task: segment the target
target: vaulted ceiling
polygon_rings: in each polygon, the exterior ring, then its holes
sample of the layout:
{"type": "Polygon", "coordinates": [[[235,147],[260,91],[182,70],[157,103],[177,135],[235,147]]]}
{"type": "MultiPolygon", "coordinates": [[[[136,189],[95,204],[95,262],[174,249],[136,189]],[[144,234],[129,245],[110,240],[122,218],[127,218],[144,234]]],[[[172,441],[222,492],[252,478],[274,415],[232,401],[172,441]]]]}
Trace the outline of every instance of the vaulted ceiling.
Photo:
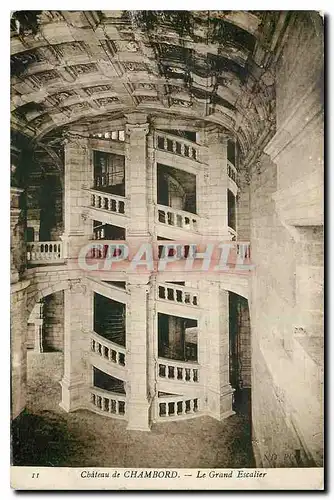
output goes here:
{"type": "Polygon", "coordinates": [[[83,121],[110,120],[135,110],[149,113],[154,116],[176,115],[186,118],[199,119],[220,124],[229,130],[238,138],[243,156],[249,155],[253,145],[274,133],[275,123],[275,67],[290,14],[286,12],[206,11],[16,11],[11,19],[11,96],[12,128],[41,143],[52,134],[60,134],[69,127],[83,121]]]}

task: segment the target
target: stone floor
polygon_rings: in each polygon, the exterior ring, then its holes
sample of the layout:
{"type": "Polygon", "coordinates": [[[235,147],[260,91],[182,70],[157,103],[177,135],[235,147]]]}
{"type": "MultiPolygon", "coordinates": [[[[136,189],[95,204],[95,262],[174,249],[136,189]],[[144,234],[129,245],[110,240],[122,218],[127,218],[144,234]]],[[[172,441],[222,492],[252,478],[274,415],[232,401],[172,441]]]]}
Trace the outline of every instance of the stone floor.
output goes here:
{"type": "Polygon", "coordinates": [[[63,361],[61,353],[48,353],[39,355],[29,352],[28,365],[28,401],[26,410],[12,425],[12,461],[14,465],[21,465],[91,467],[145,467],[207,468],[254,467],[254,461],[251,447],[250,424],[248,413],[249,403],[244,401],[242,412],[230,417],[223,422],[219,422],[209,417],[200,417],[180,422],[169,422],[153,425],[151,432],[147,433],[126,430],[126,423],[85,411],[80,411],[67,414],[58,405],[61,398],[59,381],[62,375],[62,365],[63,361]]]}

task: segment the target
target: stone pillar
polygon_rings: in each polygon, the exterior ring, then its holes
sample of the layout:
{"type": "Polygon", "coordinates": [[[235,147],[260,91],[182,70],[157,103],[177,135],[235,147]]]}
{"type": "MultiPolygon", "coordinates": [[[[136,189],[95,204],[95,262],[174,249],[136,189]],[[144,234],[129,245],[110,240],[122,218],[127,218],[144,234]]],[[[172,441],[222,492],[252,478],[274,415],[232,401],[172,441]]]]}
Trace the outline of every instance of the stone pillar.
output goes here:
{"type": "Polygon", "coordinates": [[[170,316],[169,319],[169,342],[168,340],[170,356],[174,357],[183,356],[183,351],[184,341],[182,329],[182,319],[178,317],[170,316]]]}
{"type": "Polygon", "coordinates": [[[35,333],[34,352],[37,353],[42,353],[43,351],[43,302],[38,302],[35,307],[35,311],[34,326],[35,333]]]}
{"type": "Polygon", "coordinates": [[[22,272],[26,266],[26,247],[24,237],[24,222],[20,202],[20,197],[24,190],[16,187],[11,187],[10,223],[11,237],[10,246],[11,268],[11,283],[14,283],[18,281],[22,272]]]}
{"type": "Polygon", "coordinates": [[[38,318],[40,319],[36,319],[34,324],[35,330],[35,337],[34,352],[37,353],[42,353],[43,351],[42,333],[43,323],[43,319],[38,318]]]}
{"type": "Polygon", "coordinates": [[[204,377],[208,414],[217,420],[221,420],[233,414],[232,408],[233,390],[230,385],[229,380],[229,315],[228,292],[220,289],[219,283],[206,281],[200,281],[200,292],[202,312],[199,323],[199,360],[204,377]]]}
{"type": "Polygon", "coordinates": [[[33,208],[29,208],[27,211],[27,227],[30,227],[34,229],[34,241],[40,241],[40,214],[41,210],[39,209],[33,208]]]}
{"type": "MultiPolygon", "coordinates": [[[[156,395],[157,397],[157,378],[156,376],[158,360],[158,327],[157,325],[158,321],[156,295],[156,277],[153,273],[150,277],[148,300],[148,312],[147,316],[148,328],[148,389],[149,399],[151,402],[156,395]]],[[[155,415],[154,414],[154,406],[152,406],[151,418],[154,422],[155,415]]]]}
{"type": "Polygon", "coordinates": [[[149,351],[148,338],[148,295],[149,291],[148,278],[138,277],[131,277],[131,281],[128,285],[128,290],[130,293],[130,297],[126,320],[126,329],[127,361],[128,373],[127,378],[128,382],[126,386],[126,411],[128,419],[128,429],[133,430],[150,431],[150,418],[149,414],[151,399],[149,396],[148,373],[148,355],[149,351]]]}
{"type": "Polygon", "coordinates": [[[148,221],[148,230],[154,239],[157,237],[156,231],[157,231],[155,223],[156,221],[156,215],[157,195],[157,165],[155,156],[156,152],[154,146],[154,132],[152,129],[147,136],[147,150],[148,148],[146,164],[147,180],[147,199],[148,221]]]}
{"type": "MultiPolygon", "coordinates": [[[[148,222],[148,185],[147,162],[146,163],[147,153],[146,136],[149,130],[147,120],[147,116],[139,113],[126,115],[127,120],[126,129],[126,156],[125,160],[126,180],[126,196],[129,200],[129,213],[130,219],[128,229],[129,236],[147,236],[149,231],[148,222]]],[[[149,167],[151,171],[152,166],[150,163],[149,167]]]]}
{"type": "Polygon", "coordinates": [[[29,283],[28,279],[11,285],[11,372],[11,418],[14,419],[20,414],[25,407],[26,401],[27,365],[27,357],[26,340],[28,316],[26,310],[26,294],[29,283]]]}
{"type": "MultiPolygon", "coordinates": [[[[149,307],[148,302],[150,286],[146,268],[139,267],[140,271],[130,276],[128,282],[128,289],[130,293],[130,299],[127,311],[126,326],[126,334],[128,377],[128,382],[126,388],[126,411],[128,419],[128,430],[150,431],[150,409],[153,387],[154,366],[152,358],[153,352],[149,351],[148,334],[152,339],[153,317],[153,310],[148,314],[149,307]]],[[[129,214],[130,218],[127,230],[126,238],[130,246],[138,248],[144,243],[149,243],[151,239],[149,224],[148,200],[152,195],[152,162],[147,162],[147,147],[146,138],[149,128],[146,114],[133,113],[126,116],[126,156],[125,160],[126,196],[129,201],[129,214]]]]}
{"type": "Polygon", "coordinates": [[[22,280],[22,274],[26,267],[26,247],[24,237],[24,221],[21,209],[20,199],[23,189],[11,186],[10,226],[11,232],[10,251],[11,263],[11,300],[10,309],[11,331],[11,415],[12,419],[16,418],[22,411],[25,407],[26,401],[27,357],[27,351],[26,347],[28,316],[26,310],[26,302],[27,288],[30,282],[27,280],[22,280]]]}
{"type": "Polygon", "coordinates": [[[207,166],[203,165],[205,170],[204,177],[204,189],[202,192],[202,200],[199,200],[199,207],[200,213],[205,213],[206,218],[205,226],[202,228],[203,234],[213,239],[218,238],[221,240],[225,240],[229,239],[228,232],[228,215],[227,192],[228,185],[227,164],[227,136],[215,127],[206,129],[207,161],[207,166]]]}
{"type": "Polygon", "coordinates": [[[88,140],[81,138],[65,143],[65,167],[64,198],[65,222],[65,230],[62,239],[66,248],[65,253],[66,258],[76,259],[81,247],[89,242],[92,232],[92,221],[85,216],[85,208],[90,207],[90,194],[86,189],[92,188],[94,174],[91,156],[91,152],[88,146],[88,140]]]}
{"type": "Polygon", "coordinates": [[[89,399],[89,387],[91,379],[90,364],[89,366],[88,357],[90,350],[90,337],[89,333],[92,327],[92,298],[90,290],[81,279],[70,280],[69,289],[64,291],[65,318],[64,325],[64,375],[61,382],[62,390],[62,399],[60,406],[67,412],[87,407],[89,399]]]}
{"type": "Polygon", "coordinates": [[[244,167],[239,173],[238,178],[239,189],[236,201],[237,218],[236,216],[237,227],[238,241],[250,241],[250,185],[249,174],[244,167]]]}

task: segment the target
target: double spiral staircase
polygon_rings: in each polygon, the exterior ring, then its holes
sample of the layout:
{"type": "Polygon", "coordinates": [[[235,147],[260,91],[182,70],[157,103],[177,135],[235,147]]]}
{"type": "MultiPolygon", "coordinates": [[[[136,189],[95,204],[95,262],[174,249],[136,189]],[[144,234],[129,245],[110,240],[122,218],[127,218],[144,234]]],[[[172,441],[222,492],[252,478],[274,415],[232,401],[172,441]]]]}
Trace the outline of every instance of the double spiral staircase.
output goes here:
{"type": "MultiPolygon", "coordinates": [[[[104,281],[97,276],[89,280],[94,295],[111,301],[104,309],[94,308],[94,327],[90,333],[90,351],[89,358],[92,369],[97,370],[109,380],[108,391],[101,383],[99,387],[92,381],[87,405],[91,410],[114,418],[127,419],[127,407],[126,390],[128,377],[126,315],[126,307],[129,300],[129,290],[104,281]]],[[[205,387],[201,371],[203,367],[198,357],[196,347],[196,353],[183,359],[173,359],[166,348],[163,356],[155,355],[155,395],[153,399],[153,421],[179,420],[201,415],[205,410],[205,387]]],[[[101,227],[107,226],[121,228],[126,232],[130,220],[128,206],[131,201],[125,196],[110,192],[108,175],[97,175],[94,180],[94,185],[88,189],[90,196],[90,203],[82,209],[91,221],[99,221],[101,227]]],[[[171,164],[195,175],[199,172],[203,164],[202,153],[204,147],[189,139],[156,130],[153,141],[154,157],[155,162],[165,165],[171,164]]],[[[154,287],[155,313],[169,315],[198,320],[201,313],[201,299],[199,289],[194,286],[156,281],[154,287]]],[[[191,235],[200,236],[201,217],[195,213],[157,203],[154,207],[155,231],[161,240],[187,240],[191,235]]],[[[66,251],[62,241],[35,241],[27,244],[27,260],[30,267],[66,264],[66,251]]],[[[227,170],[229,189],[236,194],[238,190],[238,173],[236,167],[227,160],[227,170]]],[[[96,230],[93,238],[104,245],[112,242],[111,238],[106,239],[104,231],[96,230]]],[[[117,151],[124,152],[124,142],[108,138],[109,144],[117,143],[117,151]]],[[[189,329],[188,335],[200,339],[200,332],[198,327],[189,329]]],[[[228,228],[230,240],[235,239],[236,233],[234,229],[228,228]]],[[[99,145],[99,138],[95,137],[96,144],[99,145]]]]}

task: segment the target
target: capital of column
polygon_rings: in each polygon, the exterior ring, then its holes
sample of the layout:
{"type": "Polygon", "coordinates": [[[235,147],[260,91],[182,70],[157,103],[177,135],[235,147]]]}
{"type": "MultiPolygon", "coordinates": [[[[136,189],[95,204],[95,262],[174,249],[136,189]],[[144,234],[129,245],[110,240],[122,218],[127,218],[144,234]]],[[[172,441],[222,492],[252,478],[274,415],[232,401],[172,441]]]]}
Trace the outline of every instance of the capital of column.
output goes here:
{"type": "Polygon", "coordinates": [[[68,280],[69,286],[69,290],[73,292],[73,293],[77,293],[85,295],[87,292],[87,287],[83,282],[81,278],[76,278],[78,279],[70,279],[68,280]]]}
{"type": "Polygon", "coordinates": [[[143,134],[147,135],[149,131],[149,124],[147,120],[147,116],[146,114],[138,113],[130,113],[132,114],[125,115],[126,119],[126,123],[125,128],[127,134],[143,134]]]}
{"type": "Polygon", "coordinates": [[[15,187],[11,187],[11,205],[10,203],[11,209],[19,209],[20,207],[19,203],[21,194],[23,193],[24,189],[19,188],[15,187]]]}
{"type": "Polygon", "coordinates": [[[38,219],[40,218],[40,214],[41,210],[40,208],[28,208],[27,211],[27,218],[30,219],[38,219]]]}
{"type": "Polygon", "coordinates": [[[88,137],[78,136],[74,134],[69,134],[63,141],[65,148],[76,146],[83,148],[87,148],[89,139],[88,137]]]}
{"type": "Polygon", "coordinates": [[[228,130],[223,128],[216,125],[212,125],[207,127],[206,126],[205,132],[207,144],[208,146],[212,145],[220,144],[225,145],[229,139],[232,139],[232,134],[228,130]]]}
{"type": "Polygon", "coordinates": [[[150,275],[146,273],[141,273],[143,274],[136,273],[138,274],[131,274],[128,281],[127,288],[130,292],[135,291],[133,292],[137,291],[141,293],[148,293],[150,289],[150,275]]]}
{"type": "Polygon", "coordinates": [[[126,124],[125,128],[126,130],[126,134],[133,136],[134,135],[142,135],[146,136],[148,134],[149,130],[149,123],[147,122],[143,124],[126,124]]]}

